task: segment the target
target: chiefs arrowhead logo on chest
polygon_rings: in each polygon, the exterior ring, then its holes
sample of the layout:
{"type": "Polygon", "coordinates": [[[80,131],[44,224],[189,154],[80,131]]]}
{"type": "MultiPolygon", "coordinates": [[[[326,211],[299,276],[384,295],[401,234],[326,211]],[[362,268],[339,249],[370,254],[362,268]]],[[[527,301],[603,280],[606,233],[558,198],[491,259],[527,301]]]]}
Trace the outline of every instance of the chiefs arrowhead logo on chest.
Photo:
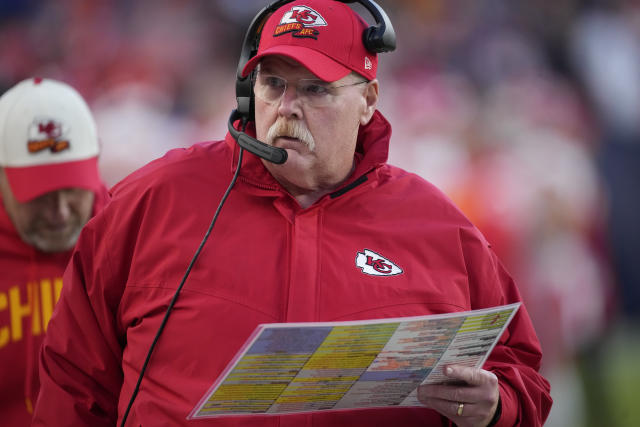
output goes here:
{"type": "Polygon", "coordinates": [[[391,276],[403,273],[403,269],[388,259],[379,254],[368,249],[364,249],[363,253],[358,251],[355,262],[357,267],[365,274],[377,276],[391,276]]]}

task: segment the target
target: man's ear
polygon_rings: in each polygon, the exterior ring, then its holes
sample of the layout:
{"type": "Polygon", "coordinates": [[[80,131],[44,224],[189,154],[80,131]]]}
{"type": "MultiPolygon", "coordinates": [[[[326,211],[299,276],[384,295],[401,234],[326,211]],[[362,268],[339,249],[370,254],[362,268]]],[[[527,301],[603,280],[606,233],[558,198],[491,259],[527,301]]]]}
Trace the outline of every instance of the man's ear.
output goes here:
{"type": "Polygon", "coordinates": [[[367,83],[364,95],[365,107],[362,114],[360,118],[360,124],[363,126],[368,124],[376,109],[377,104],[379,95],[379,83],[377,79],[375,79],[367,83]]]}

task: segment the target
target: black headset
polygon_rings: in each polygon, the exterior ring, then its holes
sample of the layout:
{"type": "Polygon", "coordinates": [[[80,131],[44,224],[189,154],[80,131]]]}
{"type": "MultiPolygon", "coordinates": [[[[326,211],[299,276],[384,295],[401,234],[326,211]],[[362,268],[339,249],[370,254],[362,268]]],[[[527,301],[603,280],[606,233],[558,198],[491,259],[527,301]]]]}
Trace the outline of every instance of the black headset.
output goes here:
{"type": "MultiPolygon", "coordinates": [[[[244,38],[236,75],[236,89],[237,109],[233,110],[229,118],[228,127],[230,133],[240,146],[258,156],[274,163],[281,164],[287,160],[287,152],[283,149],[270,146],[246,134],[244,130],[247,123],[254,120],[254,104],[253,81],[254,71],[246,76],[242,76],[243,69],[249,60],[257,54],[261,33],[264,25],[271,14],[284,5],[294,0],[278,0],[263,8],[253,19],[244,38]],[[242,131],[235,130],[233,123],[237,120],[241,120],[242,126],[242,131]]],[[[395,50],[396,44],[396,38],[394,29],[388,17],[382,8],[372,0],[335,0],[344,3],[358,3],[365,7],[373,16],[376,24],[367,28],[363,33],[363,44],[371,53],[381,53],[395,50]]]]}

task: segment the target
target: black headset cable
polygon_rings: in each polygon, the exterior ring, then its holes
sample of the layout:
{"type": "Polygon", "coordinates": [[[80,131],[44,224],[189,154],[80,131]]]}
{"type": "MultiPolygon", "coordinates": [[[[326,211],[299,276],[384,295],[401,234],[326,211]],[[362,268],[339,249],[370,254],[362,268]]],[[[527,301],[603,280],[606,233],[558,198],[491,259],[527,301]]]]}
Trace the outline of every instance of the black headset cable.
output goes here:
{"type": "MultiPolygon", "coordinates": [[[[178,298],[179,294],[185,283],[193,267],[212,231],[221,210],[226,200],[237,180],[241,167],[244,149],[240,147],[238,159],[238,163],[233,177],[216,210],[209,226],[199,246],[194,254],[170,303],[165,313],[164,317],[152,343],[148,351],[146,358],[142,367],[135,387],[121,422],[121,427],[125,426],[126,420],[139,391],[141,383],[147,368],[154,349],[165,327],[171,312],[178,298]]],[[[247,122],[243,119],[242,130],[244,132],[247,122]]]]}

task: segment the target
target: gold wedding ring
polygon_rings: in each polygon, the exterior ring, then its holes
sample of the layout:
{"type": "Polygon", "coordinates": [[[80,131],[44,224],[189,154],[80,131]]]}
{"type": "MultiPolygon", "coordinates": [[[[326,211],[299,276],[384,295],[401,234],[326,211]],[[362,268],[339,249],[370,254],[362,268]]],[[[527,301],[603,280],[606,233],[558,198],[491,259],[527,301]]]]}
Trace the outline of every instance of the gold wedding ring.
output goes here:
{"type": "Polygon", "coordinates": [[[462,416],[463,414],[464,407],[464,403],[459,402],[458,404],[457,413],[458,416],[462,416]]]}

